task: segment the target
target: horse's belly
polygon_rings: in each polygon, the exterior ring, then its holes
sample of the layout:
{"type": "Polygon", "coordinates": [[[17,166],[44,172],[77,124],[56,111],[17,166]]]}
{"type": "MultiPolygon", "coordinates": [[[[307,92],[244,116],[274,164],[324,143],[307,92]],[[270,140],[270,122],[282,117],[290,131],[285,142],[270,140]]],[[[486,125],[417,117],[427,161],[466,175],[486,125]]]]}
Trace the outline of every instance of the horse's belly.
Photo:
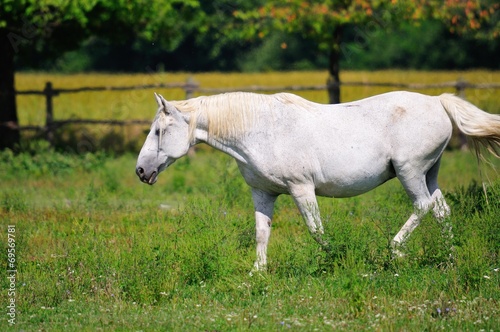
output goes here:
{"type": "Polygon", "coordinates": [[[375,188],[396,176],[388,174],[386,175],[377,177],[360,179],[356,181],[347,181],[344,179],[338,179],[334,181],[327,183],[323,183],[316,185],[316,195],[320,196],[341,198],[346,197],[351,197],[359,195],[367,192],[375,188]]]}
{"type": "Polygon", "coordinates": [[[358,167],[352,166],[349,168],[333,169],[328,172],[322,172],[321,176],[315,177],[315,181],[316,194],[320,196],[335,197],[350,197],[359,195],[367,192],[395,177],[395,173],[390,164],[382,163],[378,164],[375,162],[369,167],[358,167]]]}
{"type": "MultiPolygon", "coordinates": [[[[297,183],[304,183],[313,182],[316,195],[320,196],[341,198],[344,197],[353,197],[367,192],[373,189],[387,181],[395,177],[395,174],[388,169],[377,174],[351,174],[348,176],[333,176],[326,180],[318,180],[319,177],[311,177],[307,176],[293,179],[292,182],[297,183]]],[[[258,174],[253,172],[243,171],[243,175],[246,181],[251,187],[260,189],[270,193],[281,194],[289,194],[288,184],[289,178],[270,173],[265,174],[258,174]]]]}
{"type": "Polygon", "coordinates": [[[275,158],[273,163],[268,163],[265,167],[263,162],[258,168],[255,164],[251,168],[248,164],[238,163],[240,170],[248,185],[274,194],[289,194],[289,184],[314,184],[316,194],[320,196],[333,197],[349,197],[356,196],[371,190],[390,179],[396,176],[388,158],[383,157],[379,154],[370,158],[363,157],[348,155],[344,156],[339,152],[340,158],[328,156],[330,158],[316,158],[310,157],[296,158],[292,156],[286,159],[275,158]],[[307,162],[300,162],[304,160],[310,160],[307,162]]]}

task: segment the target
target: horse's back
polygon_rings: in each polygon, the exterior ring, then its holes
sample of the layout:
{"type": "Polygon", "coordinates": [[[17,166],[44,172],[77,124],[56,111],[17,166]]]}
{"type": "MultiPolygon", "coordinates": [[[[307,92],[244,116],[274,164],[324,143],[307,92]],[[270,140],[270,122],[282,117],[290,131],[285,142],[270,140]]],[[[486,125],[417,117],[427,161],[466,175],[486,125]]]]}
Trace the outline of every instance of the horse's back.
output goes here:
{"type": "Polygon", "coordinates": [[[400,158],[406,156],[410,156],[414,158],[419,158],[423,157],[435,149],[441,149],[442,145],[448,142],[452,133],[452,122],[443,107],[438,97],[434,96],[429,96],[413,92],[397,91],[366,99],[366,107],[373,109],[370,119],[374,122],[381,121],[378,125],[385,138],[390,141],[393,158],[400,158]]]}
{"type": "Polygon", "coordinates": [[[324,108],[324,118],[319,120],[316,125],[316,129],[322,128],[323,135],[333,134],[337,130],[339,138],[344,142],[359,140],[368,145],[380,140],[394,148],[408,149],[414,146],[418,151],[418,145],[435,143],[439,145],[441,141],[449,139],[452,131],[452,123],[442,106],[438,97],[403,91],[396,91],[348,103],[333,105],[324,108]]]}

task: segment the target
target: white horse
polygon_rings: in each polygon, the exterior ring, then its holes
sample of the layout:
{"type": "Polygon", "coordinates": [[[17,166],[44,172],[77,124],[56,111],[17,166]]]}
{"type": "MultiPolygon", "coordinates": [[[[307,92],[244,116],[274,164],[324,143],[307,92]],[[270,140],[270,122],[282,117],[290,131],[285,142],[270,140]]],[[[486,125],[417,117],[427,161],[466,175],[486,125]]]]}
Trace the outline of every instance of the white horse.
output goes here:
{"type": "Polygon", "coordinates": [[[500,116],[487,113],[451,94],[432,96],[400,91],[383,94],[353,102],[335,105],[318,104],[289,93],[266,95],[240,92],[200,97],[182,101],[167,101],[160,95],[155,95],[159,108],[137,161],[136,172],[140,180],[151,185],[155,183],[160,172],[186,154],[191,146],[203,142],[233,157],[247,183],[251,188],[255,208],[257,256],[254,266],[257,270],[265,268],[267,246],[270,235],[275,199],[281,194],[291,194],[311,234],[316,241],[327,248],[327,243],[322,238],[323,228],[315,195],[334,197],[351,197],[367,192],[395,177],[399,179],[414,205],[414,212],[391,241],[395,252],[417,226],[424,215],[432,209],[435,217],[440,221],[451,213],[438,186],[437,179],[441,156],[451,137],[453,124],[467,136],[479,158],[483,146],[500,159],[500,116]]]}

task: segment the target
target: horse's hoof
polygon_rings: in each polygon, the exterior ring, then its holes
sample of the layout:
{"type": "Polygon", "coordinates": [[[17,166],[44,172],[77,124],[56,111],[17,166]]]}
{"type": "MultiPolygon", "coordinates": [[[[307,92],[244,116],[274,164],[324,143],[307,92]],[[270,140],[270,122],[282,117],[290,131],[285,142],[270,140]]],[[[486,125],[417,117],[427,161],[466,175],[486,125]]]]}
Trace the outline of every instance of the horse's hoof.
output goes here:
{"type": "Polygon", "coordinates": [[[397,249],[393,249],[392,252],[392,258],[395,259],[402,258],[406,256],[406,254],[401,251],[397,249]]]}

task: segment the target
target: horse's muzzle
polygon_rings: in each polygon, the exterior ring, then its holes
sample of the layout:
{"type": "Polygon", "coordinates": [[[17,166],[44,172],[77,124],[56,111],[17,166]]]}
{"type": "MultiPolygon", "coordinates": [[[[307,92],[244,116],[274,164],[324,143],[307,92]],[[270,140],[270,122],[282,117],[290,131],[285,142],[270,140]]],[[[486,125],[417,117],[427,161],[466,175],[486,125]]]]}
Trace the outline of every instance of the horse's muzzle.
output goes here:
{"type": "Polygon", "coordinates": [[[150,185],[154,184],[156,182],[158,173],[155,169],[148,177],[148,175],[144,169],[145,168],[139,167],[136,168],[136,173],[138,177],[139,177],[141,181],[150,185]]]}

